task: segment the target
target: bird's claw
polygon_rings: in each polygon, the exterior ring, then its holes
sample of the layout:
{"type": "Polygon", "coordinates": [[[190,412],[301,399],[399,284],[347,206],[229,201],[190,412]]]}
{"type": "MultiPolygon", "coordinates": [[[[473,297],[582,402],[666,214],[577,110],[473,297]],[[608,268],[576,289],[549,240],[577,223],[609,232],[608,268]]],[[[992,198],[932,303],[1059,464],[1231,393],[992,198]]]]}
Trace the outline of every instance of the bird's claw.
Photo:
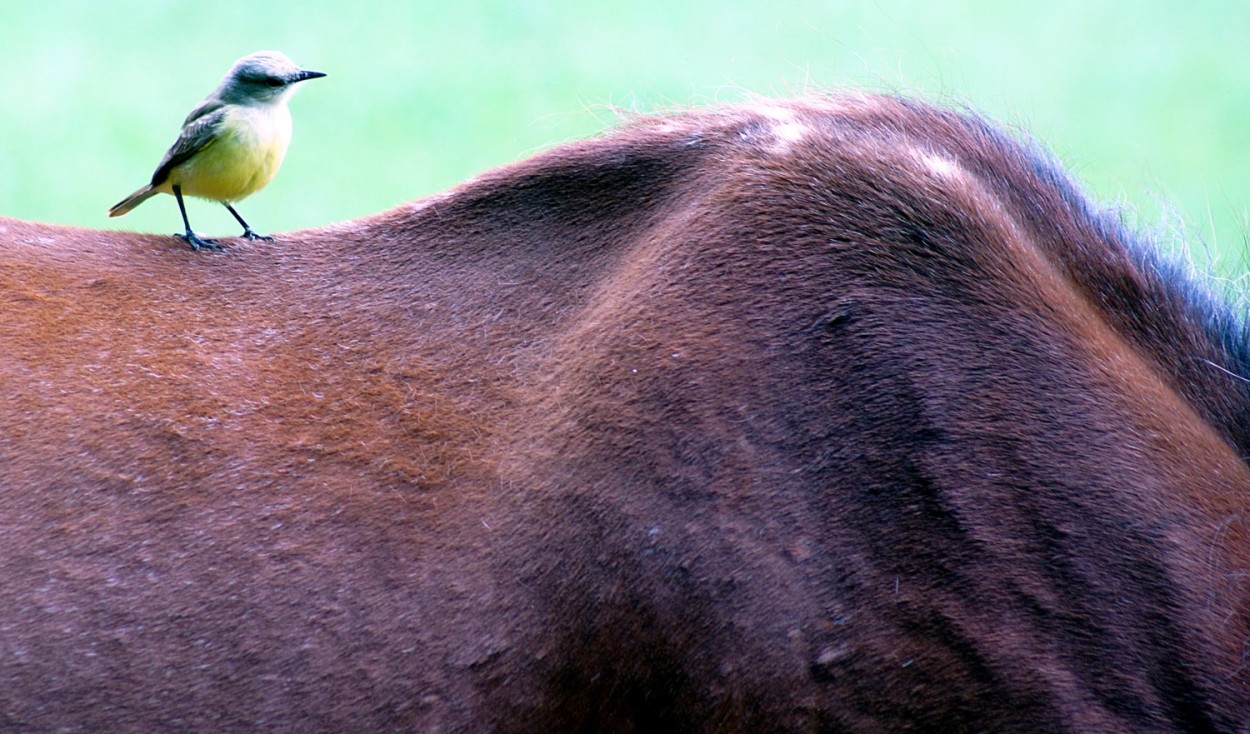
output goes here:
{"type": "Polygon", "coordinates": [[[215,240],[202,238],[191,231],[186,233],[176,233],[174,236],[184,241],[196,251],[203,249],[210,250],[224,250],[225,248],[217,243],[215,240]]]}
{"type": "Polygon", "coordinates": [[[275,240],[272,236],[258,234],[249,228],[246,228],[241,236],[251,241],[260,240],[271,242],[275,240]]]}

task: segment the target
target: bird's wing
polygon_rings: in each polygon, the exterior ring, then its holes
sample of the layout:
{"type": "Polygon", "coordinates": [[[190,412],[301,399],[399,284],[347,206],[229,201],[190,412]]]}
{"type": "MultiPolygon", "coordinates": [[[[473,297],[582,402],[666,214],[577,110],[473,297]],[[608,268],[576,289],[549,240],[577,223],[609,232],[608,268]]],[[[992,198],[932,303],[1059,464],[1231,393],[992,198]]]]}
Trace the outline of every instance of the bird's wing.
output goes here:
{"type": "Polygon", "coordinates": [[[220,106],[208,107],[201,105],[189,115],[179,136],[162,159],[152,177],[151,186],[158,186],[165,182],[172,170],[212,144],[216,139],[218,132],[226,117],[226,110],[220,106]]]}

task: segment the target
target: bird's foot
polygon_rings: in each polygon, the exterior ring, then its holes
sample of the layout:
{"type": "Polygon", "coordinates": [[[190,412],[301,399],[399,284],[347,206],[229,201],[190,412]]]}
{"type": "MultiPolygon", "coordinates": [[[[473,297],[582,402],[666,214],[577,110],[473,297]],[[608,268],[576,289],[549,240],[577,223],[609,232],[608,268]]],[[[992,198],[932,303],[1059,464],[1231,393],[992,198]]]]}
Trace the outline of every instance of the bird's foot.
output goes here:
{"type": "Polygon", "coordinates": [[[182,240],[192,247],[196,252],[202,249],[213,250],[222,250],[226,249],[215,241],[216,240],[201,238],[193,232],[189,231],[184,234],[179,234],[177,232],[174,236],[182,240]]]}
{"type": "Polygon", "coordinates": [[[275,239],[271,236],[258,234],[249,228],[246,228],[241,236],[249,240],[255,241],[256,240],[262,240],[271,242],[275,239]]]}

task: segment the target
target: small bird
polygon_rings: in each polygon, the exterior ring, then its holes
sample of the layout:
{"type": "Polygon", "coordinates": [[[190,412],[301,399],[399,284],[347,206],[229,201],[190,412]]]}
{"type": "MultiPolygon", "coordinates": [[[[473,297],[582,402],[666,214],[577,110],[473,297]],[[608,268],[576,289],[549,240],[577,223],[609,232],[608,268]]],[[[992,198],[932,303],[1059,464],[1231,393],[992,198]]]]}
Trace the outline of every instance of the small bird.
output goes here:
{"type": "Polygon", "coordinates": [[[183,199],[184,194],[221,202],[244,228],[242,236],[252,240],[274,238],[255,233],[232,205],[266,186],[278,171],[290,142],[292,123],[287,101],[297,83],[326,75],[321,72],[301,69],[279,51],[261,51],[237,60],[216,89],[194,108],[184,121],[181,133],[159,163],[150,181],[108,211],[110,218],[123,215],[157,193],[172,193],[178,202],[186,233],[177,235],[195,249],[223,249],[213,240],[201,238],[191,230],[183,199]]]}

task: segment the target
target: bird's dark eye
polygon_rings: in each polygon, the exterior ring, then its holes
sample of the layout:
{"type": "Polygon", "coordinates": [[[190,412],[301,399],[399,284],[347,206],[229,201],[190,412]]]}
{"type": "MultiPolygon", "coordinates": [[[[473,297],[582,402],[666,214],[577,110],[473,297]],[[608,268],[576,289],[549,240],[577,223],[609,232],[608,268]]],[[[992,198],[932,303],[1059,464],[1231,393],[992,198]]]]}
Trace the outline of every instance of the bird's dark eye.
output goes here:
{"type": "Polygon", "coordinates": [[[275,88],[283,86],[286,83],[282,79],[274,77],[267,77],[264,83],[271,88],[275,88]]]}

